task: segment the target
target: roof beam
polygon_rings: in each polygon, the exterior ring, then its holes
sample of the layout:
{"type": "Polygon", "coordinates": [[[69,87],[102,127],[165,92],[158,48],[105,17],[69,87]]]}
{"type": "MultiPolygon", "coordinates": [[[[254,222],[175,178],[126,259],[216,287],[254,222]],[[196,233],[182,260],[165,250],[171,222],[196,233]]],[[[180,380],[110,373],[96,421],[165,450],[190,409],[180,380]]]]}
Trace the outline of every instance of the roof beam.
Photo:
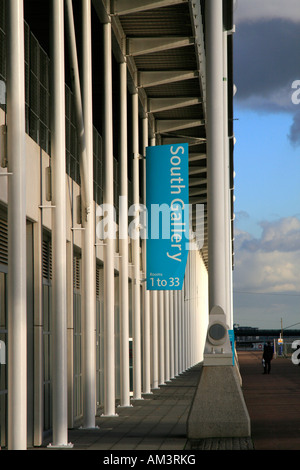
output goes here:
{"type": "Polygon", "coordinates": [[[104,3],[104,0],[92,0],[93,5],[98,16],[98,17],[102,23],[105,23],[110,22],[109,11],[104,3]]]}
{"type": "Polygon", "coordinates": [[[194,166],[196,167],[189,167],[189,175],[194,175],[198,174],[205,173],[207,172],[207,168],[205,167],[198,167],[194,166]]]}
{"type": "Polygon", "coordinates": [[[153,113],[168,110],[191,106],[201,103],[200,97],[188,97],[170,98],[152,98],[148,99],[148,112],[153,113]]]}
{"type": "Polygon", "coordinates": [[[189,204],[202,204],[207,203],[207,199],[206,197],[202,197],[202,198],[198,196],[192,197],[194,196],[190,197],[189,198],[189,204]]]}
{"type": "Polygon", "coordinates": [[[189,187],[199,186],[202,185],[207,184],[207,179],[205,178],[189,178],[189,187]]]}
{"type": "Polygon", "coordinates": [[[175,119],[171,120],[156,120],[156,133],[161,133],[175,131],[179,129],[183,129],[201,126],[204,125],[204,121],[202,120],[186,119],[175,119]]]}
{"type": "Polygon", "coordinates": [[[192,188],[194,189],[190,189],[189,192],[190,197],[206,195],[207,193],[207,189],[206,189],[192,188]]]}
{"type": "Polygon", "coordinates": [[[167,6],[171,6],[176,4],[187,3],[189,0],[114,0],[112,6],[112,13],[116,15],[122,15],[144,11],[150,10],[167,6]]]}
{"type": "Polygon", "coordinates": [[[191,17],[193,21],[193,27],[195,38],[195,44],[197,52],[196,57],[198,62],[199,76],[200,85],[202,90],[203,105],[204,109],[204,113],[206,116],[206,56],[204,44],[204,35],[203,22],[201,10],[201,1],[197,2],[191,1],[190,3],[193,13],[191,17]]]}
{"type": "Polygon", "coordinates": [[[188,46],[194,43],[194,39],[187,37],[137,37],[133,38],[127,38],[127,55],[136,56],[157,52],[168,50],[176,48],[188,46]]]}
{"type": "Polygon", "coordinates": [[[206,155],[205,153],[190,153],[189,156],[189,162],[199,161],[201,160],[205,160],[207,156],[206,155]]]}
{"type": "Polygon", "coordinates": [[[198,77],[198,71],[186,71],[143,71],[138,73],[138,81],[139,87],[147,88],[147,87],[160,85],[170,83],[191,79],[198,77]]]}
{"type": "Polygon", "coordinates": [[[187,136],[182,136],[174,135],[166,136],[162,135],[162,143],[166,145],[170,144],[171,145],[175,143],[188,143],[189,147],[195,146],[201,144],[205,144],[206,142],[206,138],[198,138],[187,136]]]}

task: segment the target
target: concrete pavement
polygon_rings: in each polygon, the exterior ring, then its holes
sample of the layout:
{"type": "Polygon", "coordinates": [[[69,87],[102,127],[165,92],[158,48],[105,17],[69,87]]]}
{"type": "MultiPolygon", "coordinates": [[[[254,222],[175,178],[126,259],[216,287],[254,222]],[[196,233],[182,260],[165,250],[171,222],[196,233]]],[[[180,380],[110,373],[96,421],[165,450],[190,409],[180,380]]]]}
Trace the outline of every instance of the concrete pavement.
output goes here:
{"type": "MultiPolygon", "coordinates": [[[[116,407],[117,417],[97,417],[96,422],[99,429],[91,430],[73,429],[69,431],[69,440],[74,445],[74,449],[123,451],[128,450],[183,450],[186,445],[186,421],[199,376],[202,366],[198,365],[165,384],[151,394],[143,395],[143,400],[131,400],[132,407],[116,407]]],[[[44,442],[44,449],[51,441],[51,437],[44,442]]]]}
{"type": "Polygon", "coordinates": [[[239,352],[240,371],[243,379],[243,393],[251,420],[251,431],[253,444],[255,450],[300,450],[300,366],[294,365],[290,358],[273,358],[271,365],[271,371],[270,375],[263,375],[262,360],[262,352],[239,352]]]}
{"type": "MultiPolygon", "coordinates": [[[[186,435],[186,422],[201,370],[201,364],[195,366],[148,395],[144,395],[142,400],[132,400],[132,407],[116,407],[117,417],[109,417],[97,416],[97,429],[87,430],[78,428],[69,430],[69,438],[74,450],[125,451],[171,451],[194,452],[206,450],[300,450],[300,367],[294,365],[290,359],[277,358],[272,361],[271,375],[262,375],[261,352],[238,352],[243,393],[251,420],[251,438],[206,439],[195,442],[188,442],[186,435]]],[[[52,437],[48,438],[40,449],[47,450],[52,437]]]]}

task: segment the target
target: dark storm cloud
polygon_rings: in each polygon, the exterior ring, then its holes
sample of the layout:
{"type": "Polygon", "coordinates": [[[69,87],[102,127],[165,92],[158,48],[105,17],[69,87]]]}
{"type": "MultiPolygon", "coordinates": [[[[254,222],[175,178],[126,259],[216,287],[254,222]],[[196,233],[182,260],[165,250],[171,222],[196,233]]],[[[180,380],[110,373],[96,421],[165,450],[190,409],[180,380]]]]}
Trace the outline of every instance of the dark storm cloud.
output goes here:
{"type": "MultiPolygon", "coordinates": [[[[249,23],[240,23],[237,27],[234,39],[234,79],[237,86],[238,92],[236,96],[236,100],[243,100],[252,96],[259,96],[266,97],[271,96],[275,92],[287,86],[291,86],[293,81],[300,78],[300,52],[299,48],[300,40],[300,28],[298,24],[283,20],[264,21],[249,23]]],[[[292,91],[290,87],[289,102],[292,91]]]]}
{"type": "Polygon", "coordinates": [[[251,22],[238,22],[234,39],[234,81],[237,87],[237,92],[235,99],[238,104],[253,110],[271,112],[288,112],[295,118],[289,137],[290,141],[296,145],[300,144],[300,104],[296,105],[292,102],[292,96],[295,91],[292,87],[293,82],[300,79],[300,25],[288,20],[276,19],[251,22]]]}

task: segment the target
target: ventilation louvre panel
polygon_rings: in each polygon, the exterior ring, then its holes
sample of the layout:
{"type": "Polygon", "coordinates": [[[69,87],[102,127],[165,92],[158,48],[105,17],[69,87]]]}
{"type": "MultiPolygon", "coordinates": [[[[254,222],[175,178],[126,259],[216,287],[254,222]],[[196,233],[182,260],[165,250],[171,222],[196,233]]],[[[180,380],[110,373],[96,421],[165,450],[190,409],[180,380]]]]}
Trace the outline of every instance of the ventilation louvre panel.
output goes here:
{"type": "Polygon", "coordinates": [[[50,241],[44,240],[43,239],[42,246],[42,266],[43,278],[48,280],[48,281],[52,280],[52,246],[50,241]]]}
{"type": "Polygon", "coordinates": [[[0,264],[8,265],[8,226],[7,221],[6,221],[2,218],[0,218],[0,264]]]}
{"type": "Polygon", "coordinates": [[[80,290],[81,286],[81,260],[79,257],[75,256],[73,262],[73,285],[74,289],[80,290]]]}

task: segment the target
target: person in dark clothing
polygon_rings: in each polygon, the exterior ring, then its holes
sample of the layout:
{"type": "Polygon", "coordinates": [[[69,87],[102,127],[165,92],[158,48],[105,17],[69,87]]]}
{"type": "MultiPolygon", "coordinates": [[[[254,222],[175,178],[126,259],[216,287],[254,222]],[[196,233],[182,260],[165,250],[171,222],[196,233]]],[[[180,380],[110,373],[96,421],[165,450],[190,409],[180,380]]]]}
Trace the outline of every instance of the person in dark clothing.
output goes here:
{"type": "Polygon", "coordinates": [[[271,368],[271,361],[273,358],[273,348],[270,342],[268,342],[264,347],[263,355],[264,363],[264,374],[270,374],[271,368]]]}
{"type": "Polygon", "coordinates": [[[300,365],[300,344],[298,344],[296,349],[298,353],[297,355],[298,365],[299,367],[300,365]]]}

